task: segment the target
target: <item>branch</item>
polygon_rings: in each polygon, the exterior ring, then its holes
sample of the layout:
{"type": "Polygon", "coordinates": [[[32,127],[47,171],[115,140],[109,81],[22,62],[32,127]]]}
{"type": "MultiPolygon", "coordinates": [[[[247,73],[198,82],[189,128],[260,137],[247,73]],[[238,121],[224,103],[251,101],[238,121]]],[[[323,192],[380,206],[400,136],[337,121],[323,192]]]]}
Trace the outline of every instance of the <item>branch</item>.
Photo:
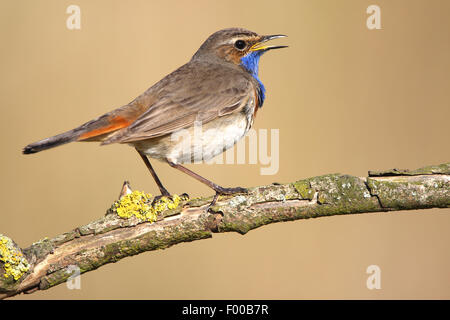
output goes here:
{"type": "MultiPolygon", "coordinates": [[[[175,244],[202,239],[211,238],[213,233],[234,231],[242,234],[264,225],[278,222],[335,215],[390,211],[432,208],[450,208],[450,162],[437,166],[431,166],[412,171],[397,169],[379,172],[369,172],[368,177],[361,178],[347,175],[333,174],[316,177],[285,184],[276,184],[251,188],[248,194],[221,196],[215,206],[209,212],[205,210],[212,198],[199,198],[172,204],[176,208],[157,211],[155,222],[149,222],[146,216],[133,216],[125,218],[119,216],[114,206],[100,219],[50,239],[43,239],[22,250],[10,239],[0,234],[0,299],[23,293],[29,293],[39,290],[44,290],[65,282],[71,275],[69,266],[77,265],[82,273],[94,270],[106,264],[147,251],[167,248],[175,244]]],[[[127,191],[126,184],[123,191],[127,191]]]]}

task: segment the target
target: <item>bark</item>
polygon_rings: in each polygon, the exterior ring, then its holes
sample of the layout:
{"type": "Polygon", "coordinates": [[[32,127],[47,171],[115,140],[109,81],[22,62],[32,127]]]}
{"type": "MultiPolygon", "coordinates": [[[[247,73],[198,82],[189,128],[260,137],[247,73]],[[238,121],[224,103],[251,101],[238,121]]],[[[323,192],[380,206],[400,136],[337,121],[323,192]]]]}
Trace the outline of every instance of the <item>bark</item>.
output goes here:
{"type": "MultiPolygon", "coordinates": [[[[228,196],[221,196],[215,206],[209,211],[205,210],[213,197],[181,201],[177,207],[159,212],[155,222],[144,221],[134,216],[127,218],[119,217],[113,206],[109,209],[104,217],[51,239],[44,239],[34,243],[28,248],[22,249],[6,236],[0,235],[0,299],[23,293],[29,293],[50,288],[66,281],[71,275],[73,265],[77,266],[82,273],[94,270],[106,264],[147,251],[167,248],[178,243],[210,238],[216,232],[236,232],[244,234],[251,230],[271,223],[335,215],[433,208],[450,208],[450,162],[436,166],[431,166],[412,171],[396,169],[378,172],[370,171],[368,177],[360,177],[338,174],[330,174],[285,184],[276,184],[251,188],[248,194],[239,194],[228,196]]],[[[127,184],[123,189],[124,194],[127,190],[127,184]]]]}

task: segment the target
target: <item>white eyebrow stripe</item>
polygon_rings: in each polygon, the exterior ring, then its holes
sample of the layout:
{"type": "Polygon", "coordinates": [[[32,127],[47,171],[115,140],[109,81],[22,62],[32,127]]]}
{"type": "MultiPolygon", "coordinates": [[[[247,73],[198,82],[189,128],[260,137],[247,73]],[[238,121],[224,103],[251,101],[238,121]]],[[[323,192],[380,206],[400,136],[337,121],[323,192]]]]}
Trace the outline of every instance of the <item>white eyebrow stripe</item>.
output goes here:
{"type": "Polygon", "coordinates": [[[251,39],[252,36],[244,35],[239,35],[241,36],[237,36],[232,38],[225,43],[227,43],[231,44],[238,40],[242,40],[247,41],[250,39],[251,39]]]}

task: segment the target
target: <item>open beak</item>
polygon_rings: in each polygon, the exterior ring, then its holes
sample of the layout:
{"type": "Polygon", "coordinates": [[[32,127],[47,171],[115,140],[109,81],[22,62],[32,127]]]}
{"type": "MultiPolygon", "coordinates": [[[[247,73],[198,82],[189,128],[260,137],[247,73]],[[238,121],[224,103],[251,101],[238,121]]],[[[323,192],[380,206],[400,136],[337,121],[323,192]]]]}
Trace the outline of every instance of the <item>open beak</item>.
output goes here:
{"type": "Polygon", "coordinates": [[[264,45],[266,42],[274,39],[286,37],[288,36],[284,35],[269,35],[267,36],[262,36],[261,40],[257,43],[253,45],[250,49],[250,51],[267,51],[273,49],[277,49],[289,47],[284,45],[276,46],[264,45]]]}

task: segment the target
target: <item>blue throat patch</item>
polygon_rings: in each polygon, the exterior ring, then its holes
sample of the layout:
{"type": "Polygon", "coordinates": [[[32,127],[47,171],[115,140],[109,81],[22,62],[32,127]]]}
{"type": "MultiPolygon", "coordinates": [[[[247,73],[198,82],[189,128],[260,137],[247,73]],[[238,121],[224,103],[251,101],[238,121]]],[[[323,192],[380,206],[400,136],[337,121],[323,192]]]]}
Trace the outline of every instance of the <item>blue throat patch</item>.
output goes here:
{"type": "Polygon", "coordinates": [[[264,86],[258,76],[259,61],[261,56],[264,52],[264,51],[260,50],[262,51],[253,51],[241,58],[241,65],[245,67],[256,80],[258,81],[259,85],[258,91],[259,107],[262,107],[265,97],[265,93],[266,91],[264,86]]]}

